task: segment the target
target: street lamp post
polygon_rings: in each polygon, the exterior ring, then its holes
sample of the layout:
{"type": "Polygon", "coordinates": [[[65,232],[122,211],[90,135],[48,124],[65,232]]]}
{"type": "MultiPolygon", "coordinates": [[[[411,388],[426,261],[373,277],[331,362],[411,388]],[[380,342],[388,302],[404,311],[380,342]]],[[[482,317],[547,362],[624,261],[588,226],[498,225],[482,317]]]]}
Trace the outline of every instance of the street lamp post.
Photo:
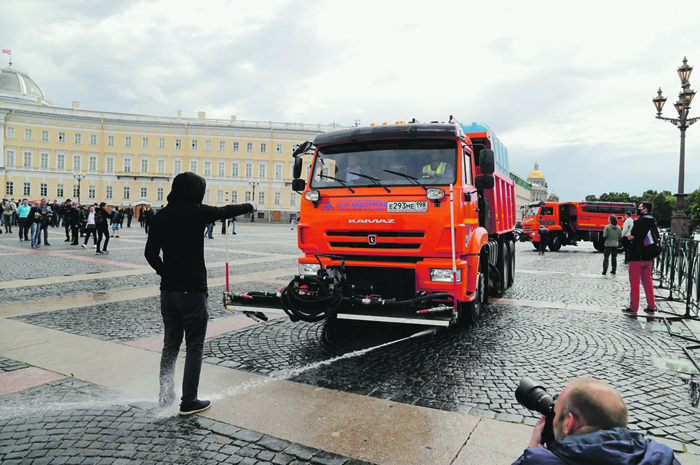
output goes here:
{"type": "Polygon", "coordinates": [[[80,201],[81,188],[80,187],[81,180],[85,179],[86,175],[82,173],[78,172],[79,173],[73,173],[74,178],[77,180],[78,184],[78,203],[82,203],[80,201]]]}
{"type": "MultiPolygon", "coordinates": [[[[253,192],[253,199],[252,199],[255,203],[255,188],[261,183],[253,181],[249,181],[249,185],[252,186],[253,192]]],[[[251,215],[251,222],[255,222],[255,212],[252,212],[251,215]]]]}
{"type": "Polygon", "coordinates": [[[690,88],[689,78],[693,68],[687,64],[687,58],[684,57],[682,66],[677,70],[681,81],[682,92],[679,93],[679,99],[674,105],[679,115],[679,118],[666,118],[661,116],[662,109],[667,99],[663,97],[661,88],[659,88],[657,96],[652,100],[657,110],[657,114],[656,118],[670,122],[680,129],[681,134],[680,149],[679,179],[677,196],[676,212],[671,218],[671,234],[683,237],[690,237],[690,218],[683,211],[685,194],[684,189],[685,142],[685,136],[687,128],[700,119],[700,118],[688,118],[691,103],[695,94],[690,88]]]}

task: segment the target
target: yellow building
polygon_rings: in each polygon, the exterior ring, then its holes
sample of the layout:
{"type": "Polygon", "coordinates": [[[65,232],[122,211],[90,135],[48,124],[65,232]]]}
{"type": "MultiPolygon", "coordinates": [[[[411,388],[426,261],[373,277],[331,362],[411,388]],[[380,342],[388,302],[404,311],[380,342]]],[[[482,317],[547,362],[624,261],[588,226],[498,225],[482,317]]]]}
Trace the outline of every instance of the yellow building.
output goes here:
{"type": "Polygon", "coordinates": [[[318,133],[340,128],[315,124],[279,123],[254,121],[207,119],[203,111],[196,118],[174,117],[164,117],[83,110],[78,102],[74,102],[71,109],[52,107],[40,87],[26,75],[11,67],[0,69],[0,178],[0,198],[35,199],[46,197],[51,200],[78,199],[84,203],[104,202],[117,205],[164,205],[174,176],[181,172],[192,171],[204,177],[208,183],[204,202],[214,206],[255,200],[259,205],[258,218],[285,221],[298,212],[299,195],[291,190],[293,151],[302,141],[313,140],[318,133]]]}

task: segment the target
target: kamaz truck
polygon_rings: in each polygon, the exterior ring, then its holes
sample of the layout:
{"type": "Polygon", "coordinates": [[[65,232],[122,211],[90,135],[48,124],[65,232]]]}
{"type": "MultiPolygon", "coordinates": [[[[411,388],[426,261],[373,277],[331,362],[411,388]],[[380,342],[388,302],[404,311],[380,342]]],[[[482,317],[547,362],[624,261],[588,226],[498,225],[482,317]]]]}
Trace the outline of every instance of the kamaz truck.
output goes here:
{"type": "Polygon", "coordinates": [[[276,296],[266,293],[230,294],[224,298],[228,308],[245,310],[253,306],[264,306],[262,299],[276,299],[292,320],[317,321],[330,318],[439,326],[476,322],[490,295],[498,295],[513,284],[515,264],[514,226],[516,221],[514,183],[509,174],[508,151],[486,124],[462,125],[452,118],[446,123],[401,122],[339,130],[318,135],[313,142],[302,144],[295,153],[293,189],[302,195],[298,228],[298,245],[303,254],[299,261],[299,274],[276,296]]]}

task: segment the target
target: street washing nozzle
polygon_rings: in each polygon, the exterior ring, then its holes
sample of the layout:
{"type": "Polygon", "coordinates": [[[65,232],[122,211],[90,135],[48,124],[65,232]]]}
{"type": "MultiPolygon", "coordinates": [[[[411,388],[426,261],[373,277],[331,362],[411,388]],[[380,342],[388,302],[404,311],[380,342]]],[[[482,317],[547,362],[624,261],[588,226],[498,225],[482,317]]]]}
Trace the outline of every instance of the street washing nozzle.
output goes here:
{"type": "Polygon", "coordinates": [[[437,330],[437,328],[432,327],[434,328],[429,328],[409,336],[409,340],[411,338],[415,338],[425,336],[432,335],[436,334],[437,330]]]}

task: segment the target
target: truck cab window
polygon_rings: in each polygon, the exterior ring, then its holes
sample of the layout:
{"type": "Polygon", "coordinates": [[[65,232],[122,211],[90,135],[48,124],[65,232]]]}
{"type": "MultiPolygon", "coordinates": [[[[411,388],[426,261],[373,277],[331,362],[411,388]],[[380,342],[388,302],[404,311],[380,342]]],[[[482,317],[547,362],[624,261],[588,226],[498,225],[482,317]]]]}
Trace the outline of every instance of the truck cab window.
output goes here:
{"type": "Polygon", "coordinates": [[[542,207],[540,211],[540,215],[545,216],[552,216],[554,212],[552,207],[542,207]]]}

